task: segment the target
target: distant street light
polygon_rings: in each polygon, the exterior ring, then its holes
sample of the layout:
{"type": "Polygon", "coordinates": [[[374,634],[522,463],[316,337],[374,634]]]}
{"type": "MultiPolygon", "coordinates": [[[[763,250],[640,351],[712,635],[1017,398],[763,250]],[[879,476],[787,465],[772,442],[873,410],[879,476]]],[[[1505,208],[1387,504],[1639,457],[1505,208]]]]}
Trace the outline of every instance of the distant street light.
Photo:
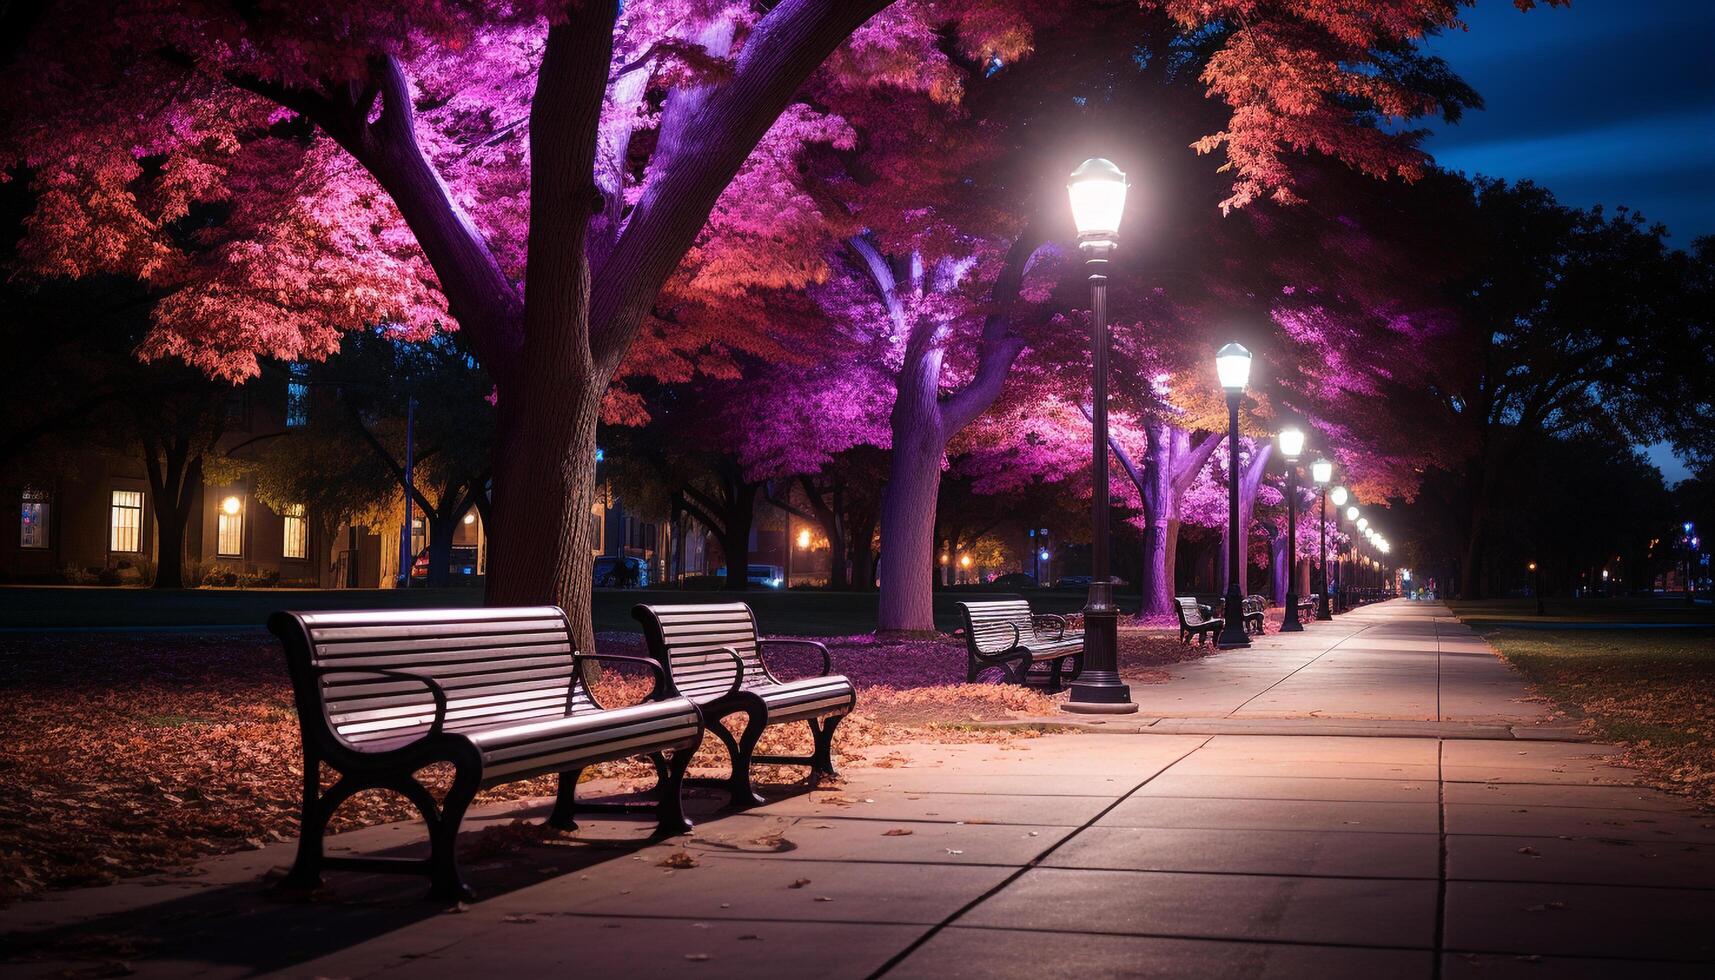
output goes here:
{"type": "Polygon", "coordinates": [[[1125,174],[1110,160],[1095,158],[1086,160],[1071,174],[1068,185],[1069,202],[1091,288],[1092,314],[1092,576],[1084,610],[1085,632],[1084,666],[1070,685],[1071,693],[1061,709],[1078,713],[1126,713],[1138,710],[1130,698],[1129,687],[1120,681],[1117,666],[1117,609],[1113,602],[1109,560],[1108,408],[1107,403],[1108,323],[1106,305],[1107,268],[1124,211],[1128,184],[1125,174]]]}
{"type": "Polygon", "coordinates": [[[1288,523],[1286,555],[1288,578],[1285,609],[1281,628],[1282,632],[1302,631],[1303,627],[1299,619],[1296,565],[1297,544],[1295,519],[1296,507],[1296,495],[1295,478],[1298,458],[1304,447],[1305,433],[1293,425],[1278,432],[1277,442],[1286,462],[1286,496],[1288,523]]]}
{"type": "MultiPolygon", "coordinates": [[[[1319,458],[1312,466],[1313,479],[1321,491],[1319,529],[1319,566],[1318,599],[1315,617],[1318,621],[1332,620],[1328,594],[1329,584],[1327,564],[1327,507],[1329,495],[1328,484],[1332,481],[1333,463],[1325,458],[1319,458]]],[[[1343,487],[1338,489],[1344,493],[1343,487]]]]}
{"type": "Polygon", "coordinates": [[[1239,582],[1243,555],[1238,486],[1240,469],[1239,446],[1239,410],[1250,373],[1252,354],[1239,343],[1229,343],[1216,354],[1216,366],[1219,382],[1226,396],[1229,418],[1229,465],[1228,470],[1229,526],[1228,578],[1225,600],[1225,620],[1216,646],[1223,648],[1249,647],[1250,643],[1246,630],[1243,613],[1243,598],[1239,582]]]}

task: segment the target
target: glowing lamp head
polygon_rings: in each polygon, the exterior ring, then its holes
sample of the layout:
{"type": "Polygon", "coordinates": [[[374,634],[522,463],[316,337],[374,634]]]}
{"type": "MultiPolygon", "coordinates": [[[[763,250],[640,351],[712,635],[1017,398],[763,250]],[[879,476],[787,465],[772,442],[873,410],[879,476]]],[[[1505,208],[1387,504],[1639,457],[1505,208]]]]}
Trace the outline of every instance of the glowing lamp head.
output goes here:
{"type": "Polygon", "coordinates": [[[1537,568],[1537,563],[1533,561],[1528,563],[1527,570],[1534,572],[1537,568]]]}
{"type": "Polygon", "coordinates": [[[1252,357],[1251,352],[1240,344],[1234,342],[1226,345],[1217,352],[1216,361],[1217,373],[1221,387],[1230,395],[1242,393],[1248,383],[1252,357]]]}
{"type": "Polygon", "coordinates": [[[1302,452],[1305,442],[1305,434],[1300,428],[1290,426],[1281,430],[1277,435],[1277,441],[1280,451],[1287,460],[1296,460],[1302,452]]]}
{"type": "Polygon", "coordinates": [[[475,513],[471,512],[467,512],[462,519],[462,523],[466,525],[470,525],[474,523],[476,519],[475,513]]]}
{"type": "Polygon", "coordinates": [[[944,552],[940,557],[940,563],[943,565],[947,565],[949,562],[949,556],[944,552]]]}
{"type": "Polygon", "coordinates": [[[809,549],[811,542],[811,534],[806,528],[805,530],[800,530],[796,538],[798,548],[803,549],[809,549]]]}
{"type": "Polygon", "coordinates": [[[1361,530],[1367,530],[1369,522],[1368,522],[1367,518],[1359,518],[1356,522],[1357,527],[1361,530]]]}
{"type": "Polygon", "coordinates": [[[965,568],[971,567],[972,561],[970,555],[965,555],[960,558],[960,565],[965,568]]]}
{"type": "Polygon", "coordinates": [[[1320,458],[1312,464],[1312,478],[1315,483],[1325,485],[1331,481],[1333,468],[1333,463],[1325,458],[1320,458]]]}
{"type": "Polygon", "coordinates": [[[1602,571],[1602,578],[1607,581],[1610,577],[1610,571],[1605,568],[1602,571]]]}
{"type": "Polygon", "coordinates": [[[236,515],[240,512],[242,505],[240,499],[236,496],[228,496],[221,502],[221,509],[228,515],[236,515]]]}
{"type": "Polygon", "coordinates": [[[1039,560],[1046,561],[1050,559],[1050,554],[1047,550],[1043,550],[1039,552],[1039,560]]]}
{"type": "Polygon", "coordinates": [[[1126,176],[1115,164],[1105,158],[1091,158],[1082,163],[1070,176],[1068,190],[1074,223],[1080,240],[1111,241],[1116,237],[1124,209],[1127,187],[1126,176]]]}
{"type": "Polygon", "coordinates": [[[1350,496],[1348,490],[1343,486],[1335,486],[1330,492],[1329,496],[1331,501],[1338,507],[1345,506],[1350,496]]]}
{"type": "Polygon", "coordinates": [[[1360,509],[1355,505],[1347,507],[1345,514],[1348,521],[1356,521],[1360,514],[1360,509]]]}

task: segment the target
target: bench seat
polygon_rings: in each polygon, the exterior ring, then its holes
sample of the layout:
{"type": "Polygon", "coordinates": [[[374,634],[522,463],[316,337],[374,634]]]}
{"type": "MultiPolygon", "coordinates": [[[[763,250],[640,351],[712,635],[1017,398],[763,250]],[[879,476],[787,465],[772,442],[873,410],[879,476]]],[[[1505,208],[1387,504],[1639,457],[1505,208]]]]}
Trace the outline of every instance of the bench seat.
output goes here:
{"type": "Polygon", "coordinates": [[[1212,636],[1217,636],[1226,623],[1222,617],[1213,617],[1211,607],[1200,604],[1194,596],[1177,596],[1174,601],[1180,628],[1180,642],[1188,644],[1194,636],[1201,646],[1212,636]]]}
{"type": "MultiPolygon", "coordinates": [[[[705,729],[699,705],[675,691],[669,676],[648,658],[578,653],[563,611],[550,607],[274,613],[268,627],[284,643],[305,757],[301,833],[297,857],[285,884],[304,888],[319,886],[324,867],[426,873],[436,898],[467,899],[473,895],[457,869],[454,844],[464,812],[479,789],[551,773],[560,773],[558,796],[550,824],[574,828],[575,788],[583,768],[613,759],[647,755],[660,776],[653,807],[659,836],[689,831],[679,798],[684,773],[705,729]],[[369,789],[395,790],[414,802],[430,828],[431,858],[329,857],[322,852],[326,825],[338,806],[356,792],[369,789]],[[631,663],[656,675],[647,701],[626,707],[604,708],[586,685],[585,666],[591,661],[631,663]],[[451,763],[454,783],[439,803],[414,774],[431,763],[451,763]],[[321,768],[332,769],[340,777],[329,790],[321,790],[321,768]]],[[[635,805],[607,804],[602,809],[638,809],[635,805]]]]}
{"type": "Polygon", "coordinates": [[[811,640],[760,637],[752,608],[742,602],[678,604],[641,604],[633,608],[652,656],[683,694],[697,703],[710,723],[709,728],[727,747],[732,764],[729,778],[716,782],[729,792],[730,806],[741,807],[767,802],[755,792],[750,772],[753,763],[807,766],[812,781],[837,774],[831,755],[832,738],[839,722],[856,707],[855,688],[847,677],[832,672],[831,657],[825,645],[811,640]],[[754,747],[767,726],[802,721],[808,725],[814,749],[809,757],[757,756],[754,747]],[[795,647],[820,652],[822,675],[783,682],[770,671],[762,654],[767,647],[795,647]],[[735,714],[747,715],[746,725],[736,740],[720,720],[735,714]]]}
{"type": "Polygon", "coordinates": [[[1083,632],[1069,628],[1065,618],[1050,614],[1034,614],[1024,599],[960,602],[967,648],[967,681],[974,683],[984,669],[1000,668],[1011,683],[1028,684],[1033,666],[1047,664],[1044,680],[1046,691],[1057,692],[1081,671],[1085,646],[1083,632]]]}

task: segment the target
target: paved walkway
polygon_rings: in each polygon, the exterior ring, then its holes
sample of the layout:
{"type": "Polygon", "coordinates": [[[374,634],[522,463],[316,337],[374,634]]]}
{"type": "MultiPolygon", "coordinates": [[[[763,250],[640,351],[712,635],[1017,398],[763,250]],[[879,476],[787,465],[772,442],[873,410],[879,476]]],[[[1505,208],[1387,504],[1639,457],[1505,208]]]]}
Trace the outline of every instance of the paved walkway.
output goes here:
{"type": "MultiPolygon", "coordinates": [[[[576,844],[489,853],[467,846],[464,864],[484,900],[454,913],[421,902],[419,882],[343,874],[329,903],[291,904],[269,898],[257,881],[290,857],[284,845],[207,862],[199,873],[57,895],[0,912],[10,944],[52,942],[55,958],[74,944],[146,974],[350,976],[463,975],[934,977],[1710,977],[1715,948],[1715,819],[1609,765],[1610,748],[1564,740],[1511,672],[1439,606],[1396,602],[1180,668],[1171,684],[1136,689],[1145,717],[1128,728],[999,744],[921,745],[872,749],[839,790],[792,795],[742,815],[703,815],[689,841],[647,846],[634,823],[589,821],[576,844]],[[1245,725],[1301,725],[1294,734],[1255,734],[1245,725]],[[1405,724],[1439,726],[1432,738],[1397,734],[1405,724]],[[695,866],[663,866],[682,847],[695,866]],[[1474,738],[1477,725],[1503,737],[1474,738]]],[[[334,845],[367,852],[418,840],[416,828],[398,824],[339,836],[334,845]]],[[[6,964],[11,976],[54,974],[68,964],[46,958],[6,964]]],[[[471,830],[544,811],[501,807],[473,822],[471,830]]]]}

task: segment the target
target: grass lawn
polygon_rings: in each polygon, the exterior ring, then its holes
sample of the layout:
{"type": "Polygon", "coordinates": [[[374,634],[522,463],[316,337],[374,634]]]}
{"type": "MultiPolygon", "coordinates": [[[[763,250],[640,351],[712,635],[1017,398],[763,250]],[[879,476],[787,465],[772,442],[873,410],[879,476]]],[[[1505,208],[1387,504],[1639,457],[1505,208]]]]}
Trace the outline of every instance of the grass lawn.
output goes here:
{"type": "Polygon", "coordinates": [[[1539,629],[1531,600],[1471,603],[1449,602],[1454,611],[1561,707],[1583,718],[1599,737],[1625,745],[1630,761],[1654,778],[1715,805],[1715,626],[1706,607],[1694,610],[1659,600],[1609,600],[1592,603],[1550,602],[1548,621],[1539,629]]]}
{"type": "MultiPolygon", "coordinates": [[[[195,589],[156,592],[139,588],[64,587],[0,587],[0,628],[44,628],[224,626],[260,627],[273,610],[457,607],[481,605],[483,590],[476,588],[391,590],[195,589]]],[[[740,593],[666,590],[597,590],[593,605],[597,632],[636,632],[630,611],[637,603],[715,602],[741,600],[754,606],[764,632],[810,636],[847,636],[875,629],[878,598],[876,593],[755,590],[740,593]]],[[[934,603],[935,625],[945,633],[958,626],[958,600],[1016,594],[971,588],[936,592],[934,603]]],[[[1086,597],[1080,590],[1038,590],[1028,596],[1036,611],[1064,614],[1081,610],[1086,597]]]]}

